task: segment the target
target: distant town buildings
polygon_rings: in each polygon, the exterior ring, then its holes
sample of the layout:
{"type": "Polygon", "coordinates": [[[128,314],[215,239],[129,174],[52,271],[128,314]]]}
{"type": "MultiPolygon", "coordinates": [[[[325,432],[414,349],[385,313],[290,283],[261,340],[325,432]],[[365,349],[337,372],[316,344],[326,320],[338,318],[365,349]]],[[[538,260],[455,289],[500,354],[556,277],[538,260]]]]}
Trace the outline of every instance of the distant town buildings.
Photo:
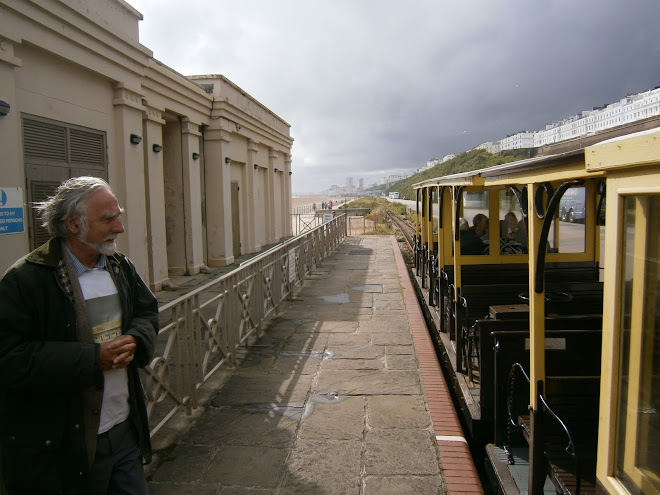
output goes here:
{"type": "MultiPolygon", "coordinates": [[[[494,142],[490,141],[485,143],[484,143],[475,147],[474,149],[483,149],[489,152],[490,153],[495,154],[501,151],[500,145],[499,141],[494,142]]],[[[446,156],[451,156],[452,158],[456,155],[448,155],[446,156]]]]}
{"type": "Polygon", "coordinates": [[[660,87],[648,91],[628,96],[618,101],[602,107],[596,107],[591,110],[583,111],[574,116],[548,124],[543,130],[520,132],[509,136],[499,141],[501,150],[538,147],[586,135],[647,118],[660,115],[660,87]]]}
{"type": "Polygon", "coordinates": [[[345,186],[343,187],[337,185],[333,185],[325,192],[329,195],[334,196],[355,195],[360,193],[364,188],[364,179],[362,178],[358,179],[358,187],[355,186],[353,177],[346,177],[345,186]]]}
{"type": "Polygon", "coordinates": [[[535,137],[535,132],[528,132],[524,131],[508,136],[504,138],[499,141],[499,146],[500,150],[528,148],[534,147],[535,137]]]}

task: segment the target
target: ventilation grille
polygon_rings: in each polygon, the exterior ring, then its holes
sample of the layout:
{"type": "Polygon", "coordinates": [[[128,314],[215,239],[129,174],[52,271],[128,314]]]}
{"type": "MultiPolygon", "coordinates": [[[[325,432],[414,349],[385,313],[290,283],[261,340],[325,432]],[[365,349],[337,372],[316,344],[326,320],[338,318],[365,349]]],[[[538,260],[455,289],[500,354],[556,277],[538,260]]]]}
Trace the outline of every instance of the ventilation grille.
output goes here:
{"type": "Polygon", "coordinates": [[[66,141],[66,129],[65,127],[38,121],[25,119],[23,122],[24,151],[26,159],[53,162],[67,162],[66,141]]]}
{"type": "Polygon", "coordinates": [[[105,152],[104,139],[104,135],[83,131],[76,129],[70,129],[70,139],[71,161],[75,163],[82,163],[100,165],[104,165],[105,162],[104,157],[105,152]]]}
{"type": "MultiPolygon", "coordinates": [[[[57,187],[59,186],[59,182],[45,181],[31,181],[30,185],[31,191],[31,202],[28,206],[31,208],[36,203],[41,202],[54,195],[57,187]]],[[[41,221],[34,210],[32,213],[32,229],[34,241],[33,246],[39,246],[46,242],[50,239],[50,235],[47,230],[41,226],[41,221]]]]}

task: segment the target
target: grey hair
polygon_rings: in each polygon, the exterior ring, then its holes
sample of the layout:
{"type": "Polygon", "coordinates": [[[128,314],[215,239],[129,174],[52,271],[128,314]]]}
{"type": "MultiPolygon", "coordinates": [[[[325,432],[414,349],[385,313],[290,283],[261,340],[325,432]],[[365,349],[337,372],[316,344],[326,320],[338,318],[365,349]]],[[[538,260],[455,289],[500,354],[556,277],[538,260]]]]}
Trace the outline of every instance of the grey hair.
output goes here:
{"type": "Polygon", "coordinates": [[[111,190],[109,184],[101,178],[88,176],[69,178],[57,188],[55,195],[42,202],[37,202],[33,205],[44,226],[52,237],[68,238],[71,234],[65,223],[68,218],[80,219],[84,230],[87,223],[87,215],[86,200],[92,193],[101,189],[111,190]]]}

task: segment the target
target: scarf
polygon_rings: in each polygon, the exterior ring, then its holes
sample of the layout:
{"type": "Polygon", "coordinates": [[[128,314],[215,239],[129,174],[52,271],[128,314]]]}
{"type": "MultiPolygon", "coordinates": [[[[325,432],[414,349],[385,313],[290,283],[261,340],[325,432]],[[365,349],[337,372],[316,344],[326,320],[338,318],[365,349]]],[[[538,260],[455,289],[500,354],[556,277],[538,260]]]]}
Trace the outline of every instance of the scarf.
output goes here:
{"type": "MultiPolygon", "coordinates": [[[[95,343],[91,326],[89,322],[85,300],[78,280],[78,276],[72,261],[66,250],[62,245],[62,259],[64,263],[65,274],[71,290],[76,322],[76,334],[78,342],[91,344],[95,343]]],[[[82,392],[83,398],[83,423],[85,444],[90,468],[91,468],[95,455],[98,432],[103,395],[103,387],[90,386],[84,388],[82,392]]],[[[103,379],[101,375],[101,385],[103,379]]]]}

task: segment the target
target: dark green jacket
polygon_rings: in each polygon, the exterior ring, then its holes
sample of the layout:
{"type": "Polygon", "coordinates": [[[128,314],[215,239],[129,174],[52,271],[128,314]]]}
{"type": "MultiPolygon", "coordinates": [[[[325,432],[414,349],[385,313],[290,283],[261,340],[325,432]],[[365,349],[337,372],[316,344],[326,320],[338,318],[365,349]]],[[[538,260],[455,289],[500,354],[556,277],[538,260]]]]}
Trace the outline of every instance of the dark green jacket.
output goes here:
{"type": "MultiPolygon", "coordinates": [[[[84,411],[82,393],[83,388],[93,386],[102,391],[103,377],[98,361],[99,345],[78,343],[72,290],[62,258],[62,242],[58,238],[50,241],[16,262],[5,274],[0,283],[0,442],[4,481],[7,486],[20,486],[26,488],[55,490],[68,494],[84,493],[84,485],[89,465],[84,438],[84,421],[101,413],[98,409],[84,411]]],[[[109,270],[117,286],[122,306],[122,333],[134,336],[138,343],[134,359],[128,368],[131,413],[130,418],[138,432],[142,455],[148,463],[151,459],[151,448],[144,394],[139,380],[138,369],[150,363],[158,328],[158,307],[156,299],[137,273],[133,264],[120,253],[107,258],[109,270]]]]}

